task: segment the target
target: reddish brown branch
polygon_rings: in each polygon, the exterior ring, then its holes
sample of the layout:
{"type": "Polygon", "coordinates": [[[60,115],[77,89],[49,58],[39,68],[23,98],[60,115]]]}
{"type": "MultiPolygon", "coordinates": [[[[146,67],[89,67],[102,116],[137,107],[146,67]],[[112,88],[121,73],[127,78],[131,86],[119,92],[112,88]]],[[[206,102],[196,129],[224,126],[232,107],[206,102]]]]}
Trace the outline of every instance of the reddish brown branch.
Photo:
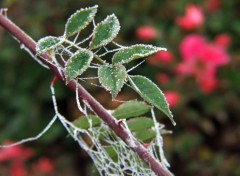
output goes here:
{"type": "MultiPolygon", "coordinates": [[[[116,135],[120,137],[124,142],[128,144],[131,149],[135,151],[144,162],[159,176],[169,176],[172,174],[169,171],[162,167],[159,161],[154,158],[135,138],[133,140],[131,137],[131,145],[129,142],[129,135],[125,129],[116,121],[112,115],[108,113],[106,109],[87,92],[78,82],[74,81],[70,81],[67,86],[74,91],[77,89],[80,97],[85,100],[102,120],[114,131],[116,135]]],[[[36,42],[31,38],[23,31],[5,16],[0,14],[0,25],[22,44],[29,50],[34,54],[36,54],[36,42]]],[[[40,60],[47,65],[57,78],[65,83],[65,78],[64,73],[60,74],[56,66],[49,63],[50,57],[46,54],[42,54],[40,60]]]]}

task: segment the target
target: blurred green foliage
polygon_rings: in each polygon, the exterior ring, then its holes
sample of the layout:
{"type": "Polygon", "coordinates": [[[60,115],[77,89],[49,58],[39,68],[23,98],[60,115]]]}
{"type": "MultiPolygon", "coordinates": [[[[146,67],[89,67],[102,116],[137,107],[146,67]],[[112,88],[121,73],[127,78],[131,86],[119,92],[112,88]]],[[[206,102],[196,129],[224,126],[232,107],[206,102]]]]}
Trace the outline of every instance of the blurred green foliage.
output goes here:
{"type": "MultiPolygon", "coordinates": [[[[35,40],[48,35],[58,36],[62,35],[67,18],[79,8],[99,4],[99,11],[95,21],[103,20],[106,15],[114,13],[118,17],[122,27],[116,41],[124,45],[140,43],[135,34],[137,28],[144,25],[153,26],[157,31],[157,37],[149,43],[168,48],[174,55],[173,62],[166,64],[160,62],[154,65],[145,63],[133,71],[151,78],[156,82],[156,73],[166,73],[170,78],[170,83],[158,86],[164,91],[171,90],[178,92],[181,98],[177,106],[172,109],[177,126],[173,127],[168,120],[161,114],[159,120],[172,130],[174,134],[165,136],[165,150],[171,165],[171,171],[177,175],[192,175],[201,176],[212,175],[225,176],[229,175],[234,176],[240,175],[239,165],[240,161],[239,155],[240,151],[240,117],[240,74],[239,70],[240,62],[240,20],[239,1],[220,0],[220,7],[215,11],[209,11],[206,7],[207,0],[202,1],[198,0],[191,1],[187,0],[171,1],[164,0],[160,1],[156,0],[86,0],[76,1],[72,0],[64,1],[54,0],[50,1],[46,0],[37,1],[29,0],[2,0],[0,7],[8,7],[8,17],[10,18],[35,40]],[[221,33],[228,33],[231,37],[231,44],[228,50],[231,59],[229,64],[221,68],[218,72],[218,78],[220,82],[220,86],[210,94],[204,94],[200,92],[193,79],[189,78],[184,83],[179,80],[172,70],[181,59],[179,52],[179,43],[188,33],[196,33],[204,36],[211,40],[221,33]],[[204,26],[195,31],[189,32],[182,31],[176,24],[176,16],[183,16],[186,4],[197,4],[203,8],[205,19],[204,26]]],[[[53,111],[49,86],[53,75],[34,61],[30,57],[19,45],[13,38],[0,28],[0,137],[0,141],[10,140],[17,140],[37,134],[50,120],[53,115],[53,111]]],[[[90,159],[82,152],[78,152],[75,142],[69,142],[65,130],[57,122],[51,130],[32,147],[41,154],[46,154],[42,148],[47,147],[51,151],[57,149],[59,155],[70,152],[72,157],[75,161],[76,175],[96,175],[89,171],[90,166],[82,163],[90,159]]],[[[75,109],[73,94],[61,84],[57,84],[57,94],[61,111],[73,119],[79,115],[75,109]]],[[[87,89],[109,108],[116,105],[109,103],[108,94],[97,88],[86,85],[87,89]]],[[[119,98],[134,97],[125,89],[126,91],[121,94],[119,98]]],[[[50,157],[55,158],[54,153],[50,157]]]]}

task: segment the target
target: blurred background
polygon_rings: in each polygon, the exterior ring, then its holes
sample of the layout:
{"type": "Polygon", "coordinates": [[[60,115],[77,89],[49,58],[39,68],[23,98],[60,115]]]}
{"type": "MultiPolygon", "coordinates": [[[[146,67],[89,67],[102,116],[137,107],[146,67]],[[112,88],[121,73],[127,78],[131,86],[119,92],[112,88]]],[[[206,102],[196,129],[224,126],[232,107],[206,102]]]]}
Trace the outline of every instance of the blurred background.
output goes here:
{"type": "MultiPolygon", "coordinates": [[[[173,127],[168,119],[162,113],[158,113],[159,121],[164,124],[168,130],[172,130],[173,134],[164,136],[165,152],[171,165],[170,170],[176,175],[213,176],[240,176],[240,116],[240,52],[239,48],[240,44],[240,1],[234,0],[170,0],[130,0],[70,0],[66,1],[52,0],[43,0],[39,1],[29,0],[1,0],[0,6],[8,8],[8,17],[18,25],[35,40],[48,35],[59,36],[63,34],[65,22],[70,15],[80,8],[97,4],[99,7],[96,22],[103,20],[108,14],[116,13],[121,25],[121,30],[115,41],[124,45],[140,43],[150,44],[168,48],[168,52],[160,52],[148,58],[146,62],[131,73],[144,75],[152,79],[161,89],[165,94],[178,125],[173,127]]],[[[34,61],[9,34],[0,27],[0,144],[10,143],[36,134],[42,130],[54,115],[49,86],[53,75],[34,61]]],[[[4,150],[0,148],[0,175],[15,176],[59,175],[98,176],[89,156],[69,137],[60,123],[56,122],[50,130],[37,141],[4,150]]],[[[57,83],[56,88],[59,106],[63,114],[72,119],[77,117],[78,113],[75,107],[75,98],[73,93],[66,88],[61,83],[57,83]]],[[[116,107],[117,102],[111,102],[109,93],[97,87],[93,87],[88,84],[84,86],[106,107],[111,108],[116,107]]],[[[116,99],[127,100],[136,96],[126,88],[116,99]]]]}

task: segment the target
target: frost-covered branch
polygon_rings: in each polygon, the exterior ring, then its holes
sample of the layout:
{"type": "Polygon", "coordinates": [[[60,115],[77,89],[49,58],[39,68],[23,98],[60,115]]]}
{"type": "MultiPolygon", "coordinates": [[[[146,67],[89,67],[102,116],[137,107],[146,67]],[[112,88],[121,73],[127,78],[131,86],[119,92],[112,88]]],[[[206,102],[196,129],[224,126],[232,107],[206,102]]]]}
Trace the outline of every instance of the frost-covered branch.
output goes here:
{"type": "MultiPolygon", "coordinates": [[[[52,64],[50,55],[45,53],[40,55],[39,60],[41,60],[44,64],[48,66],[55,76],[75,92],[77,89],[79,97],[83,100],[88,103],[97,115],[113,130],[117,136],[121,138],[132,150],[136,152],[145,163],[159,176],[168,176],[172,174],[168,170],[162,167],[161,163],[150,154],[144,146],[140,143],[127,131],[123,128],[122,124],[117,121],[107,110],[88,93],[76,80],[70,80],[67,85],[64,72],[56,66],[52,64]]],[[[35,55],[37,54],[36,47],[36,42],[10,20],[2,13],[0,13],[0,25],[7,31],[23,46],[33,54],[35,55]]]]}

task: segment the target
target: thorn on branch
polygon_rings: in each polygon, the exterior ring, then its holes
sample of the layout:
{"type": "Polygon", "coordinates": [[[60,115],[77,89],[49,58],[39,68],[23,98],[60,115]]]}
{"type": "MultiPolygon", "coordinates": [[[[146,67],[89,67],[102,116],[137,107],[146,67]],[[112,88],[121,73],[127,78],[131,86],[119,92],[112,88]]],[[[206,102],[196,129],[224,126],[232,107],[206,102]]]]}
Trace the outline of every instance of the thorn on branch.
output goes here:
{"type": "Polygon", "coordinates": [[[7,13],[8,9],[6,8],[0,8],[0,15],[8,16],[7,15],[7,13]]]}
{"type": "Polygon", "coordinates": [[[119,119],[121,120],[117,120],[118,125],[122,127],[122,126],[124,123],[125,119],[119,119]]]}

